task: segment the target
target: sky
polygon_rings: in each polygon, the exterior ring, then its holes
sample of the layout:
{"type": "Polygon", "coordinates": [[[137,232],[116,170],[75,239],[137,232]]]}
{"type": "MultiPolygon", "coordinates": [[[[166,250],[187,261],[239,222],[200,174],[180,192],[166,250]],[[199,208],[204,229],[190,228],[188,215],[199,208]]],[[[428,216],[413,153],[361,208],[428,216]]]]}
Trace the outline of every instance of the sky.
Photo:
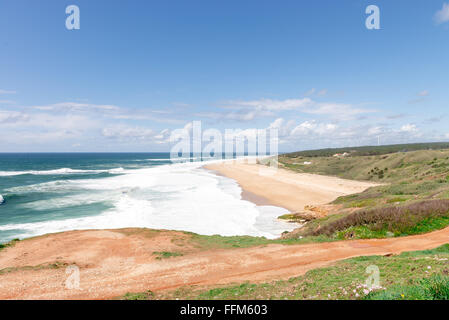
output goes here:
{"type": "Polygon", "coordinates": [[[449,100],[449,0],[408,1],[404,0],[291,0],[173,0],[167,1],[119,0],[0,0],[0,152],[152,152],[171,151],[170,137],[175,129],[190,128],[192,121],[201,121],[203,129],[233,130],[277,129],[279,133],[279,150],[283,152],[317,148],[449,140],[448,112],[449,100]],[[66,29],[66,8],[74,4],[80,9],[80,30],[66,29]],[[365,10],[370,4],[379,7],[380,29],[367,29],[365,22],[369,15],[365,10]]]}

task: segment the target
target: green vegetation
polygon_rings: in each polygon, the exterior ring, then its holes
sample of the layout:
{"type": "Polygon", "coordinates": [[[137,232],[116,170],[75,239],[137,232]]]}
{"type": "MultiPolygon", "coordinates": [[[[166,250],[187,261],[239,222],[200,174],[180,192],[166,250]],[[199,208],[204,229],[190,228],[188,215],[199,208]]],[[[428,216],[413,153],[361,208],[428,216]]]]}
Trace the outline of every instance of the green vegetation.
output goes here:
{"type": "Polygon", "coordinates": [[[189,241],[197,248],[204,250],[213,249],[221,249],[244,248],[274,244],[283,244],[285,245],[302,244],[314,242],[323,242],[334,241],[334,240],[325,235],[312,236],[305,238],[292,238],[270,239],[263,237],[241,236],[222,236],[218,235],[208,236],[189,233],[192,237],[189,241]]]}
{"type": "Polygon", "coordinates": [[[153,252],[153,255],[157,255],[156,259],[160,260],[170,258],[172,257],[183,256],[183,254],[179,252],[173,252],[164,251],[160,252],[153,252]]]}
{"type": "Polygon", "coordinates": [[[124,300],[149,300],[154,297],[154,293],[152,291],[148,290],[148,291],[140,293],[126,293],[123,297],[124,300]]]}
{"type": "MultiPolygon", "coordinates": [[[[157,293],[145,298],[150,299],[236,299],[262,300],[269,299],[353,299],[448,299],[449,288],[448,284],[449,266],[449,243],[432,250],[407,252],[394,256],[373,256],[352,258],[338,262],[334,266],[312,270],[302,276],[291,278],[287,280],[260,284],[246,283],[220,287],[184,287],[171,292],[157,293]],[[377,266],[379,270],[379,288],[370,291],[366,285],[366,281],[369,276],[366,269],[370,266],[377,266]]],[[[142,294],[128,294],[121,299],[132,299],[143,298],[142,294]]]]}
{"type": "Polygon", "coordinates": [[[304,218],[296,214],[284,214],[286,215],[279,216],[278,219],[285,220],[292,222],[297,222],[304,221],[304,218]]]}
{"type": "Polygon", "coordinates": [[[336,220],[329,222],[320,228],[315,230],[308,230],[307,235],[313,235],[315,236],[324,234],[330,237],[336,233],[341,237],[343,234],[345,239],[347,234],[359,234],[358,238],[365,238],[373,236],[369,231],[381,234],[389,232],[395,236],[409,235],[423,233],[443,228],[449,225],[449,200],[428,200],[430,201],[415,202],[404,206],[394,207],[384,207],[367,210],[359,210],[353,213],[348,214],[336,220]]]}
{"type": "Polygon", "coordinates": [[[334,215],[309,222],[301,231],[286,237],[301,237],[324,235],[331,239],[377,238],[408,235],[428,232],[443,228],[449,225],[449,163],[449,150],[435,150],[436,148],[449,147],[448,143],[437,143],[433,144],[420,144],[321,150],[284,155],[279,158],[280,164],[293,171],[329,175],[349,179],[375,182],[380,184],[361,193],[340,197],[333,202],[336,207],[334,215]],[[348,152],[346,156],[333,157],[334,153],[348,152]]]}
{"type": "Polygon", "coordinates": [[[8,242],[9,243],[0,244],[0,251],[6,248],[14,246],[16,243],[17,242],[21,240],[19,239],[14,239],[8,242]]]}
{"type": "Polygon", "coordinates": [[[30,270],[32,271],[48,269],[58,269],[63,267],[67,267],[68,265],[67,263],[55,262],[56,263],[47,264],[43,264],[35,266],[12,267],[4,268],[5,269],[0,269],[0,275],[13,272],[22,271],[26,271],[30,270]]]}
{"type": "Polygon", "coordinates": [[[192,237],[191,240],[194,245],[201,248],[208,249],[218,248],[222,249],[235,248],[244,248],[253,246],[264,245],[271,243],[271,241],[263,237],[239,236],[231,236],[227,237],[216,235],[209,236],[190,233],[192,237]]]}
{"type": "Polygon", "coordinates": [[[449,300],[449,277],[437,274],[430,277],[413,281],[415,283],[411,285],[397,285],[392,287],[387,290],[368,294],[365,298],[367,300],[449,300]]]}
{"type": "Polygon", "coordinates": [[[426,150],[449,149],[449,143],[443,142],[438,143],[425,143],[407,144],[403,144],[380,146],[347,147],[345,148],[332,148],[316,150],[312,150],[302,151],[286,154],[285,156],[294,158],[301,157],[328,157],[337,154],[349,153],[354,156],[360,156],[381,155],[399,152],[406,152],[415,151],[426,150]]]}

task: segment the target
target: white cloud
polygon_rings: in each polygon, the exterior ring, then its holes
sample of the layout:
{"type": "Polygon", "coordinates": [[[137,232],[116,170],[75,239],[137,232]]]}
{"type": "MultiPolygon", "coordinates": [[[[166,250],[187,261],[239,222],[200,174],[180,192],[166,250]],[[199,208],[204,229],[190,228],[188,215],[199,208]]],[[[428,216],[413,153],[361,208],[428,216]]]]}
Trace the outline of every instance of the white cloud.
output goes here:
{"type": "Polygon", "coordinates": [[[121,140],[126,139],[130,139],[145,140],[153,138],[157,134],[151,129],[140,127],[130,127],[123,125],[119,125],[117,126],[109,127],[102,129],[102,135],[107,138],[112,138],[121,140]]]}
{"type": "Polygon", "coordinates": [[[306,148],[317,148],[328,147],[368,145],[377,144],[379,138],[382,143],[407,143],[424,136],[414,124],[407,124],[397,128],[392,128],[384,125],[374,124],[362,124],[355,122],[341,122],[337,124],[330,122],[320,122],[316,120],[310,120],[304,121],[296,125],[287,124],[293,120],[287,122],[285,119],[279,118],[270,124],[268,128],[279,128],[279,136],[281,144],[290,146],[290,149],[298,150],[306,148]]]}
{"type": "Polygon", "coordinates": [[[291,120],[287,121],[282,118],[279,118],[274,121],[268,126],[268,129],[277,129],[279,137],[284,137],[290,135],[290,133],[295,124],[295,120],[291,120]]]}
{"type": "Polygon", "coordinates": [[[18,92],[9,90],[4,90],[0,89],[0,94],[15,94],[18,92]]]}
{"type": "Polygon", "coordinates": [[[315,114],[322,115],[329,115],[336,118],[343,120],[348,120],[359,114],[377,112],[374,110],[357,108],[349,104],[335,103],[316,103],[312,107],[302,110],[305,113],[315,114]]]}
{"type": "Polygon", "coordinates": [[[276,115],[270,111],[266,111],[259,108],[254,110],[243,110],[228,112],[216,112],[196,113],[195,116],[203,117],[218,120],[225,120],[246,121],[250,121],[254,120],[259,117],[268,117],[276,115]]]}
{"type": "Polygon", "coordinates": [[[424,90],[420,92],[419,91],[418,96],[419,96],[426,97],[424,96],[429,96],[430,94],[428,90],[424,90]]]}
{"type": "Polygon", "coordinates": [[[35,106],[31,107],[31,108],[43,111],[55,111],[70,112],[68,111],[74,112],[95,111],[99,111],[103,112],[108,111],[118,111],[122,109],[118,106],[112,105],[102,105],[82,103],[70,102],[65,102],[61,103],[54,104],[41,106],[35,106]]]}
{"type": "Polygon", "coordinates": [[[0,104],[7,105],[15,104],[17,102],[10,100],[0,100],[0,104]]]}
{"type": "Polygon", "coordinates": [[[357,108],[350,104],[337,103],[333,102],[324,102],[322,103],[316,102],[309,98],[293,99],[279,100],[265,99],[246,101],[232,101],[222,108],[229,110],[234,110],[230,112],[220,112],[200,113],[195,115],[215,119],[220,119],[244,121],[251,121],[259,117],[267,117],[274,116],[284,111],[297,111],[308,114],[313,114],[327,116],[340,120],[348,120],[354,118],[354,116],[365,113],[376,112],[376,110],[357,108]]]}
{"type": "Polygon", "coordinates": [[[375,135],[379,135],[383,133],[383,128],[380,126],[373,126],[375,127],[370,127],[367,132],[367,134],[372,136],[375,135]]]}
{"type": "Polygon", "coordinates": [[[25,114],[21,112],[15,111],[4,110],[0,110],[0,123],[3,125],[14,123],[21,121],[28,121],[29,117],[25,114]]]}
{"type": "Polygon", "coordinates": [[[330,123],[318,123],[315,121],[305,121],[294,128],[291,132],[291,136],[301,136],[314,134],[317,135],[324,135],[334,133],[338,126],[334,124],[330,123]]]}
{"type": "Polygon", "coordinates": [[[316,94],[319,96],[325,96],[327,94],[328,90],[327,89],[323,89],[321,90],[316,94]]]}
{"type": "Polygon", "coordinates": [[[314,94],[316,90],[317,89],[313,88],[311,89],[304,94],[306,96],[310,96],[314,94]]]}
{"type": "Polygon", "coordinates": [[[318,89],[313,88],[311,89],[304,94],[304,96],[311,96],[315,94],[318,96],[325,96],[328,92],[328,90],[326,89],[322,89],[318,91],[316,90],[318,89]]]}
{"type": "Polygon", "coordinates": [[[302,99],[292,99],[280,100],[264,99],[248,101],[231,101],[225,108],[235,109],[248,108],[254,108],[259,110],[276,111],[294,110],[298,109],[303,108],[314,103],[310,98],[304,98],[302,99]]]}
{"type": "Polygon", "coordinates": [[[418,127],[417,129],[416,125],[412,124],[406,124],[401,127],[399,131],[402,132],[409,133],[413,132],[417,132],[418,131],[418,127]]]}
{"type": "Polygon", "coordinates": [[[447,3],[443,3],[443,6],[441,10],[437,11],[434,17],[434,19],[437,24],[441,24],[449,21],[449,4],[447,3]]]}

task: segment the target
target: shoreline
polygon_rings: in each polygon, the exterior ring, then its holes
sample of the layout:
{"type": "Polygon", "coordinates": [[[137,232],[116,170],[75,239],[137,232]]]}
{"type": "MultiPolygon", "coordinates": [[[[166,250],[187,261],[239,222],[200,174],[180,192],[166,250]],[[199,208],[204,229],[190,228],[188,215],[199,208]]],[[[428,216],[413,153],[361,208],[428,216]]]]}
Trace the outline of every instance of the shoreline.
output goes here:
{"type": "MultiPolygon", "coordinates": [[[[248,201],[259,207],[269,206],[279,208],[294,214],[302,211],[306,205],[311,206],[327,204],[339,196],[356,192],[360,192],[367,188],[377,184],[342,179],[333,177],[311,174],[306,174],[298,173],[280,168],[273,174],[272,172],[267,175],[260,174],[260,170],[267,169],[267,167],[259,164],[247,164],[247,162],[254,159],[244,158],[205,163],[199,166],[200,169],[210,172],[215,175],[225,177],[231,179],[237,183],[241,190],[240,195],[241,200],[248,201]],[[323,184],[330,182],[336,184],[336,190],[330,190],[316,185],[323,184]],[[340,185],[349,184],[353,188],[350,193],[346,190],[339,190],[340,185]],[[318,182],[311,182],[311,180],[318,180],[318,182]]],[[[69,232],[75,230],[98,230],[111,229],[102,227],[92,228],[79,228],[73,225],[73,228],[62,231],[54,231],[57,232],[69,232]]],[[[297,225],[297,227],[302,227],[301,223],[284,221],[284,222],[297,225]]],[[[162,229],[177,230],[187,230],[183,229],[162,227],[162,229]]],[[[40,236],[55,233],[50,231],[35,236],[40,236]]],[[[207,235],[208,233],[197,232],[195,233],[207,235]]],[[[26,239],[29,237],[18,237],[17,238],[26,239]]],[[[122,226],[124,228],[133,226],[122,226]]],[[[276,218],[283,214],[278,214],[276,218]]],[[[139,226],[144,228],[147,226],[139,226]]]]}
{"type": "Polygon", "coordinates": [[[293,213],[302,212],[306,206],[325,205],[337,199],[338,197],[362,192],[371,187],[380,185],[376,183],[350,180],[334,177],[315,174],[299,173],[280,168],[274,169],[258,164],[248,164],[246,159],[241,160],[229,161],[203,165],[203,169],[211,171],[215,174],[235,180],[239,185],[242,190],[241,196],[243,200],[247,200],[252,202],[257,205],[271,205],[286,209],[293,213]]]}
{"type": "MultiPolygon", "coordinates": [[[[219,171],[212,168],[209,168],[209,166],[214,166],[218,164],[207,164],[201,167],[201,168],[210,172],[218,176],[229,178],[237,182],[242,191],[241,192],[241,199],[247,201],[251,202],[257,206],[274,206],[282,208],[288,210],[287,208],[280,206],[276,205],[269,199],[268,199],[261,195],[256,194],[242,187],[242,186],[239,181],[238,181],[227,176],[219,171]]],[[[218,163],[221,164],[226,162],[221,162],[223,163],[218,163]]]]}

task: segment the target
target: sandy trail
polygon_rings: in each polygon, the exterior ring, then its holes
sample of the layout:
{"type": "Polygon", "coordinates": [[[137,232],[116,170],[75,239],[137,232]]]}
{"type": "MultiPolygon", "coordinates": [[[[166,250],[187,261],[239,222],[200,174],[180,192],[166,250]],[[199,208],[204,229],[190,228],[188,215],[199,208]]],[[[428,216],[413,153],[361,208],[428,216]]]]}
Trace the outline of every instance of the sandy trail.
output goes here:
{"type": "Polygon", "coordinates": [[[19,242],[13,247],[0,251],[0,295],[0,299],[105,299],[120,296],[127,292],[160,291],[173,289],[188,285],[213,285],[237,283],[247,281],[259,282],[287,278],[304,274],[309,270],[331,264],[339,260],[362,255],[375,255],[396,254],[404,251],[430,249],[449,242],[449,228],[428,234],[394,239],[348,241],[299,245],[272,245],[240,249],[212,249],[204,250],[196,248],[190,244],[189,235],[180,232],[164,231],[158,232],[140,229],[89,231],[75,231],[48,235],[19,242]],[[65,283],[70,274],[66,274],[65,264],[62,268],[43,267],[56,262],[78,266],[80,271],[80,289],[67,289],[65,283]],[[153,251],[184,251],[184,256],[160,260],[155,259],[153,251]],[[26,270],[25,266],[35,266],[26,270]]]}
{"type": "Polygon", "coordinates": [[[274,169],[265,166],[245,163],[241,160],[207,165],[205,168],[216,172],[237,181],[244,191],[241,195],[245,196],[245,191],[267,201],[261,203],[250,196],[248,198],[259,204],[269,204],[285,208],[293,212],[303,211],[305,205],[319,205],[326,204],[334,200],[340,196],[362,192],[370,187],[378,185],[374,183],[349,180],[339,178],[313,174],[301,173],[296,173],[282,168],[274,169]]]}

